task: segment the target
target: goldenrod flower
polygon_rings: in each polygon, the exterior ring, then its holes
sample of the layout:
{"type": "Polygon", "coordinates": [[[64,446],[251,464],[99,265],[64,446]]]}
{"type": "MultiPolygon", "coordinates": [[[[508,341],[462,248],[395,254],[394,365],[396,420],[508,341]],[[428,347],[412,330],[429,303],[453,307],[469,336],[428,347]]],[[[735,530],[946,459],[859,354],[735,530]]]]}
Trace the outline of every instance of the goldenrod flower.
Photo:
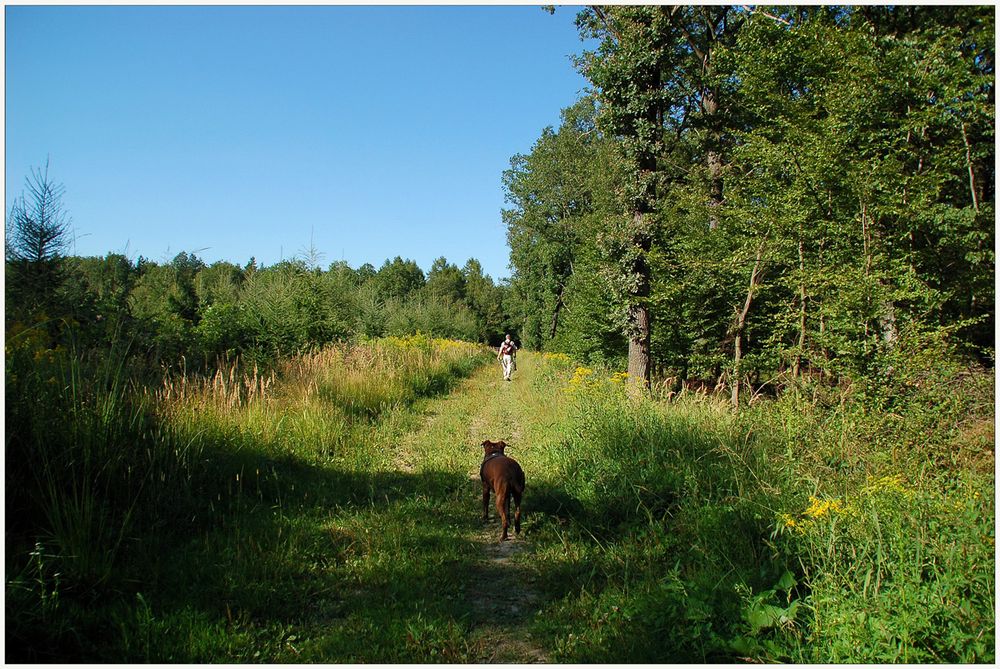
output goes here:
{"type": "Polygon", "coordinates": [[[868,484],[863,488],[862,493],[868,495],[872,495],[879,492],[885,491],[889,491],[909,496],[914,492],[905,486],[905,477],[901,474],[894,475],[884,476],[877,479],[873,479],[869,477],[868,484]]]}
{"type": "Polygon", "coordinates": [[[827,500],[821,500],[815,497],[810,497],[810,506],[804,511],[804,515],[808,516],[814,519],[822,518],[827,515],[840,514],[844,511],[843,503],[839,499],[827,500]]]}

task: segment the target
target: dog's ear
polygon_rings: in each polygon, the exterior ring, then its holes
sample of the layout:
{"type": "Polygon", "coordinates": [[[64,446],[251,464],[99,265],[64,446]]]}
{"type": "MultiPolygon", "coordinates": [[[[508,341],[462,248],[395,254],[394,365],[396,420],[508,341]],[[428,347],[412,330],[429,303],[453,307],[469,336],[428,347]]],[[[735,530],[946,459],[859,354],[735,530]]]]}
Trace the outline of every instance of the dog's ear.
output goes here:
{"type": "Polygon", "coordinates": [[[501,450],[505,449],[508,445],[505,441],[502,440],[498,442],[497,443],[501,450]]]}

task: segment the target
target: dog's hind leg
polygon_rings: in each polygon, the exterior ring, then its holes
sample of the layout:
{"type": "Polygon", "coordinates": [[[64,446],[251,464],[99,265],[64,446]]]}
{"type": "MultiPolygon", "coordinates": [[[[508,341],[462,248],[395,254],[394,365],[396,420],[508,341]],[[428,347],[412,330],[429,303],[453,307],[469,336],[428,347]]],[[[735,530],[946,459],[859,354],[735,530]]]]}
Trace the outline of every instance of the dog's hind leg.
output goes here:
{"type": "Polygon", "coordinates": [[[522,491],[514,487],[511,492],[514,502],[515,507],[514,520],[514,530],[515,534],[519,534],[520,530],[521,514],[521,505],[522,491]]]}
{"type": "Polygon", "coordinates": [[[483,507],[483,514],[482,519],[484,523],[488,521],[488,508],[490,493],[490,486],[485,482],[483,482],[483,499],[482,503],[483,507]]]}
{"type": "Polygon", "coordinates": [[[515,533],[519,534],[520,530],[521,512],[521,502],[526,482],[524,472],[518,467],[516,483],[512,487],[512,492],[515,504],[515,512],[514,521],[515,533]]]}
{"type": "Polygon", "coordinates": [[[501,542],[508,539],[508,519],[509,499],[510,491],[507,485],[501,485],[496,492],[496,509],[501,518],[502,524],[501,542]]]}

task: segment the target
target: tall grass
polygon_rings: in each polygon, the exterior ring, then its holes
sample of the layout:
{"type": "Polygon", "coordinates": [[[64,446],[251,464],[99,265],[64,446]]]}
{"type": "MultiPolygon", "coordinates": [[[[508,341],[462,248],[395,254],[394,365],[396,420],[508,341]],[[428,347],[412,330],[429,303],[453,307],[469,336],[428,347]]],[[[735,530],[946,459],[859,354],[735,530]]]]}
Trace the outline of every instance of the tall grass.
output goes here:
{"type": "Polygon", "coordinates": [[[295,359],[288,364],[288,375],[315,382],[320,397],[346,410],[349,414],[374,418],[389,410],[410,404],[418,398],[448,391],[454,380],[468,374],[476,363],[475,353],[481,353],[477,347],[452,340],[434,339],[419,334],[407,337],[389,337],[348,348],[329,348],[295,359]]]}
{"type": "Polygon", "coordinates": [[[773,534],[774,549],[800,574],[810,627],[798,656],[802,661],[903,662],[981,662],[993,659],[995,634],[994,547],[995,500],[992,378],[985,372],[965,367],[946,354],[931,362],[926,352],[896,366],[896,375],[873,389],[853,389],[838,399],[818,397],[815,402],[791,394],[748,413],[744,421],[785,425],[775,436],[790,455],[787,466],[799,484],[783,495],[773,534]]]}
{"type": "Polygon", "coordinates": [[[620,375],[550,357],[536,393],[564,396],[569,404],[551,448],[532,463],[541,510],[567,522],[543,523],[537,530],[544,547],[535,564],[555,601],[543,614],[538,630],[550,636],[558,659],[576,661],[707,661],[746,658],[758,661],[835,662],[992,662],[995,635],[993,573],[994,486],[991,462],[992,434],[980,428],[992,422],[992,387],[987,373],[955,368],[897,398],[891,416],[869,410],[870,401],[848,387],[816,393],[790,393],[734,413],[723,399],[689,396],[669,401],[630,397],[622,388],[620,375]]]}
{"type": "Polygon", "coordinates": [[[475,465],[474,441],[487,432],[508,439],[528,474],[524,553],[511,568],[537,591],[538,614],[520,622],[556,661],[990,662],[994,658],[992,380],[982,372],[943,362],[933,375],[896,365],[896,377],[877,386],[805,387],[733,412],[726,401],[691,394],[667,400],[631,396],[621,372],[577,366],[563,355],[525,356],[513,385],[488,375],[467,395],[440,404],[458,408],[408,449],[400,443],[425,422],[416,407],[493,357],[476,346],[422,337],[378,340],[314,350],[265,369],[234,359],[209,376],[180,373],[148,383],[123,353],[93,357],[54,347],[43,333],[27,331],[7,342],[7,659],[155,661],[467,661],[481,657],[474,579],[482,575],[475,494],[466,469],[475,465]]]}
{"type": "Polygon", "coordinates": [[[129,573],[121,568],[136,538],[157,523],[157,510],[183,492],[197,454],[191,444],[180,440],[174,431],[156,421],[149,402],[136,386],[138,375],[124,349],[115,346],[109,354],[81,353],[70,347],[54,346],[46,332],[36,328],[9,333],[5,358],[6,394],[7,608],[8,653],[23,658],[54,656],[78,643],[83,631],[71,621],[98,597],[128,587],[129,573]]]}
{"type": "MultiPolygon", "coordinates": [[[[122,349],[103,355],[86,355],[54,346],[44,334],[31,332],[9,338],[6,354],[8,559],[7,585],[8,657],[23,659],[183,659],[199,661],[219,657],[254,658],[224,654],[234,639],[225,626],[217,636],[211,620],[184,607],[185,598],[200,599],[201,593],[176,592],[176,585],[208,573],[204,552],[214,545],[219,555],[256,556],[233,576],[241,580],[257,564],[262,578],[281,562],[281,549],[261,553],[262,526],[286,514],[311,509],[326,496],[339,501],[382,495],[374,472],[389,469],[388,455],[369,447],[394,411],[430,393],[443,391],[484,359],[478,346],[421,337],[336,346],[301,355],[266,370],[237,360],[221,365],[213,375],[173,374],[152,385],[122,349]],[[149,618],[150,607],[142,593],[158,602],[175,601],[179,634],[207,634],[202,653],[181,643],[168,652],[149,637],[164,633],[162,618],[149,618]],[[361,395],[366,408],[360,411],[348,394],[352,389],[361,395]],[[201,532],[204,538],[199,545],[189,544],[201,532]]],[[[275,583],[264,580],[263,598],[275,583]]]]}
{"type": "Polygon", "coordinates": [[[110,355],[82,355],[64,347],[47,348],[36,337],[14,338],[8,345],[6,360],[7,406],[6,429],[8,501],[16,537],[33,523],[37,539],[47,547],[44,554],[57,558],[64,581],[85,587],[98,586],[111,578],[115,556],[139,514],[149,511],[148,506],[160,502],[165,488],[183,478],[192,456],[185,444],[178,443],[171,431],[155,423],[148,404],[130,378],[124,351],[114,349],[110,355]]]}

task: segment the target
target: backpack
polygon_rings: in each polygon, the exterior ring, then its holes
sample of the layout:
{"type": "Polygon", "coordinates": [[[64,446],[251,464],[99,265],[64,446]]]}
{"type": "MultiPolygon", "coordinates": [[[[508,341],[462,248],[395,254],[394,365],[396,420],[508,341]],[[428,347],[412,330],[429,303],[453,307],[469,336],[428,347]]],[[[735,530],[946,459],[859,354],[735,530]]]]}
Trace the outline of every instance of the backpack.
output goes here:
{"type": "Polygon", "coordinates": [[[501,355],[509,355],[513,353],[514,346],[512,342],[505,341],[501,346],[500,351],[501,355]]]}

